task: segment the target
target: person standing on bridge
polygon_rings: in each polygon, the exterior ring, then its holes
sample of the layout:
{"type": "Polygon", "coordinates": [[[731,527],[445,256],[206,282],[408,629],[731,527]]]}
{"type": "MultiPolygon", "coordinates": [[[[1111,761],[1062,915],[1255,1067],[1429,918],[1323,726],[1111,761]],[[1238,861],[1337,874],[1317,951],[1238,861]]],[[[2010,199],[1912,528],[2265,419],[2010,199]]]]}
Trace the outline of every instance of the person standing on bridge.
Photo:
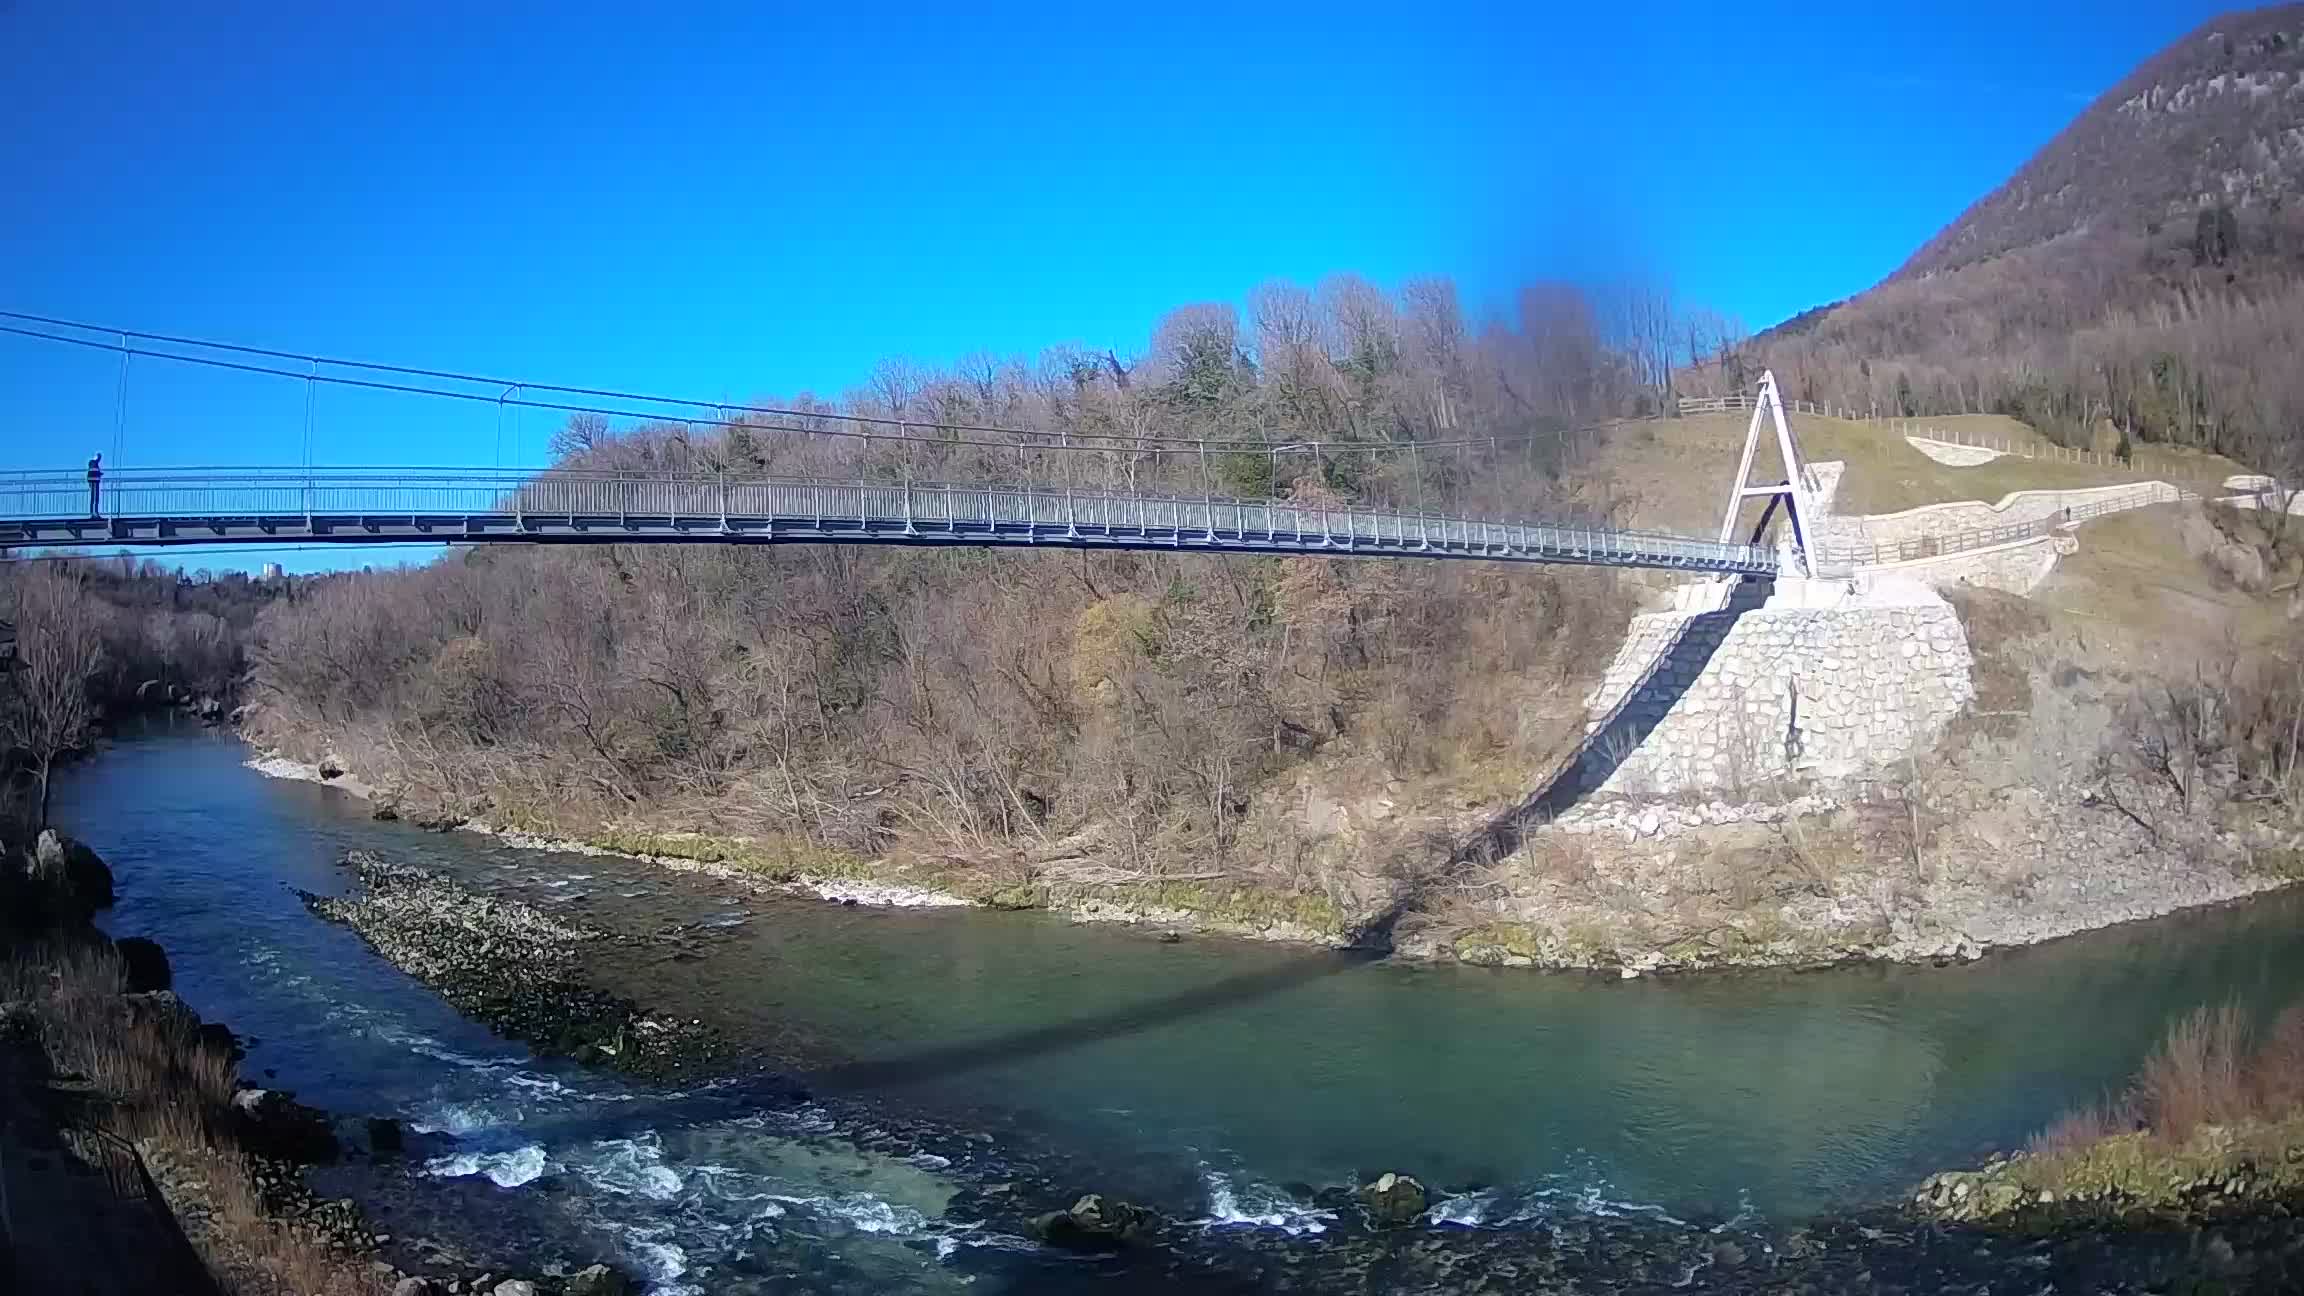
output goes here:
{"type": "Polygon", "coordinates": [[[95,519],[100,517],[100,485],[102,476],[101,455],[97,454],[88,461],[87,478],[89,497],[89,518],[95,519]]]}

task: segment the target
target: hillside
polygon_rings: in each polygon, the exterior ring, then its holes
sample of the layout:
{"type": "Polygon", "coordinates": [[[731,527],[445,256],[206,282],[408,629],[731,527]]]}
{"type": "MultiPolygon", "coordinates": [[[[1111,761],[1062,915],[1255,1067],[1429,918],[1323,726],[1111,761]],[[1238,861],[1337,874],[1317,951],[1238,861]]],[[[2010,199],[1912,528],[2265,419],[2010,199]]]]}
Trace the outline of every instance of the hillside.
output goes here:
{"type": "Polygon", "coordinates": [[[2113,231],[2143,232],[2156,226],[2190,236],[2195,215],[2223,205],[2242,217],[2277,212],[2304,180],[2304,3],[2220,16],[2175,42],[2102,95],[2013,176],[1921,247],[1891,279],[1925,278],[2063,237],[2113,231]]]}
{"type": "Polygon", "coordinates": [[[1897,415],[1999,414],[2019,418],[2062,443],[2108,449],[2144,441],[2200,446],[2279,472],[2304,466],[2293,429],[2304,423],[2304,380],[2287,361],[2304,341],[2304,205],[2291,201],[2304,177],[2304,4],[2224,16],[2181,38],[2102,96],[2008,180],[1922,246],[1893,276],[1849,300],[1804,312],[1689,374],[1691,390],[1727,389],[1772,366],[1793,396],[1897,415]]]}

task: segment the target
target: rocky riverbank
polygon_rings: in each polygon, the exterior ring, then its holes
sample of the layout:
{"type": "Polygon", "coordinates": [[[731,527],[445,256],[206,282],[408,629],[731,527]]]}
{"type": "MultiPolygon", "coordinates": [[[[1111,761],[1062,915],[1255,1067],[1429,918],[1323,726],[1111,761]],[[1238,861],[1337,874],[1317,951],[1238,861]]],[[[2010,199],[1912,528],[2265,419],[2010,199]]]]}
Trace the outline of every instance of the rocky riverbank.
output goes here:
{"type": "Polygon", "coordinates": [[[483,895],[439,875],[356,851],[344,857],[364,889],[350,899],[303,894],[307,906],[324,918],[349,926],[386,959],[439,993],[460,1011],[542,1052],[656,1079],[688,1078],[725,1069],[735,1061],[733,1047],[699,1023],[651,1013],[588,983],[580,970],[578,948],[588,942],[616,939],[602,930],[552,917],[520,902],[483,895]]]}
{"type": "Polygon", "coordinates": [[[2293,883],[2298,845],[2207,824],[2142,823],[2080,793],[2061,800],[2035,790],[1960,783],[1927,792],[1887,784],[1851,791],[1843,805],[1812,798],[1771,815],[1764,807],[1597,807],[1535,833],[1522,845],[1528,861],[1472,915],[1417,912],[1393,926],[1375,906],[1349,910],[1332,899],[1244,887],[1213,877],[1114,880],[1060,869],[983,870],[959,861],[873,859],[749,838],[627,828],[576,836],[425,816],[340,768],[262,756],[250,766],[270,776],[325,782],[429,827],[482,832],[521,848],[625,856],[746,886],[852,904],[1050,909],[1078,921],[1110,922],[1158,931],[1338,947],[1377,939],[1398,957],[1629,976],[1735,968],[1818,967],[1851,962],[1943,963],[2254,896],[2293,883]]]}
{"type": "Polygon", "coordinates": [[[26,1291],[77,1290],[101,1296],[221,1290],[258,1296],[435,1296],[443,1292],[507,1296],[619,1296],[630,1287],[606,1266],[538,1280],[486,1274],[471,1266],[411,1276],[381,1258],[392,1237],[375,1229],[352,1199],[315,1192],[306,1174],[314,1166],[397,1162],[406,1144],[397,1120],[337,1116],[297,1102],[286,1091],[249,1086],[236,1072],[242,1044],[224,1024],[206,1021],[173,991],[170,963],[158,942],[142,937],[106,938],[88,920],[114,900],[112,871],[92,849],[51,830],[29,845],[0,840],[0,1062],[0,1203],[0,1279],[26,1291]]]}
{"type": "Polygon", "coordinates": [[[1945,1170],[1924,1180],[1913,1197],[1914,1210],[1927,1217],[1951,1221],[2007,1225],[2069,1219],[2098,1220],[2149,1214],[2200,1220],[2222,1212],[2269,1209],[2293,1214],[2304,1205],[2304,1115],[2276,1121],[2250,1120],[2204,1126],[2179,1142],[2142,1130],[2105,1136],[2074,1148],[2053,1148],[1996,1159],[1974,1170],[1945,1170]]]}

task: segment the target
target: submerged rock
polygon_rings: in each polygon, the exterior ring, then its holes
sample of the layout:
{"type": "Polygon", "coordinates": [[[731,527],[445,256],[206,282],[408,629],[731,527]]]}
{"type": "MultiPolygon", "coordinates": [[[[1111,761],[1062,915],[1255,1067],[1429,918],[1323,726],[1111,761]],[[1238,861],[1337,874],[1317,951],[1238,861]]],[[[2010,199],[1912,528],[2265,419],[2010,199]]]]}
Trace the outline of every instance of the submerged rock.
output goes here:
{"type": "Polygon", "coordinates": [[[1092,1193],[1081,1196],[1069,1210],[1053,1212],[1035,1218],[1028,1224],[1033,1234],[1051,1246],[1077,1250],[1109,1250],[1143,1240],[1154,1221],[1150,1210],[1092,1193]]]}
{"type": "Polygon", "coordinates": [[[1373,1226],[1380,1228],[1406,1227],[1415,1223],[1427,1210],[1429,1203],[1427,1191],[1419,1181],[1409,1176],[1388,1172],[1359,1189],[1359,1198],[1368,1212],[1373,1226]]]}
{"type": "Polygon", "coordinates": [[[564,1296],[628,1296],[632,1289],[629,1281],[625,1276],[603,1264],[595,1264],[579,1271],[570,1277],[563,1286],[564,1296]]]}

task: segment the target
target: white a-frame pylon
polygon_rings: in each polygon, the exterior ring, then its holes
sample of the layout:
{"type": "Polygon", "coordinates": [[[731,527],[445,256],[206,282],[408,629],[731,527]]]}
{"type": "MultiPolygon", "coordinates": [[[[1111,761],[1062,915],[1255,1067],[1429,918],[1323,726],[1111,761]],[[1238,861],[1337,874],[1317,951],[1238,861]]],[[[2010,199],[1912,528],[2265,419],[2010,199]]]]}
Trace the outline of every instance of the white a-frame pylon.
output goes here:
{"type": "Polygon", "coordinates": [[[1748,498],[1782,499],[1792,549],[1785,574],[1809,577],[1813,537],[1807,531],[1815,516],[1811,506],[1811,487],[1806,474],[1804,460],[1792,432],[1771,370],[1762,376],[1737,474],[1731,486],[1718,539],[1723,543],[1738,543],[1743,504],[1748,498]],[[1782,481],[1756,484],[1750,481],[1764,426],[1771,418],[1784,474],[1782,481]]]}

